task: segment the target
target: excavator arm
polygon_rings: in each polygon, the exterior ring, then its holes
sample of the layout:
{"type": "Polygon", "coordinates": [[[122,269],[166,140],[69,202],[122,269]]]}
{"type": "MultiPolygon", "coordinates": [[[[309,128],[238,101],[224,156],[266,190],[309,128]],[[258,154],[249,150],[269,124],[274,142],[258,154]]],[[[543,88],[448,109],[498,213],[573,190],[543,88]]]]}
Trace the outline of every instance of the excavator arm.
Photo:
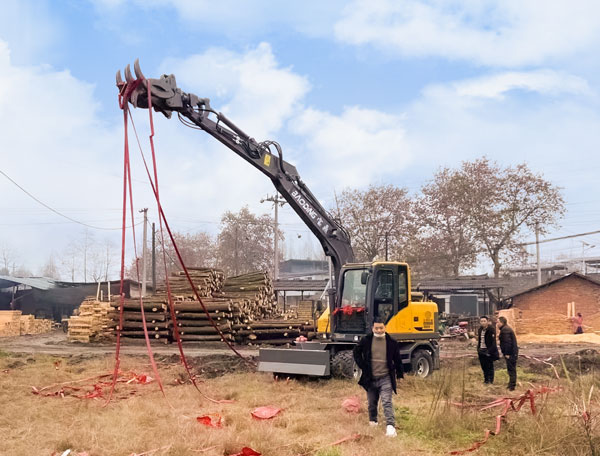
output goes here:
{"type": "MultiPolygon", "coordinates": [[[[208,98],[201,98],[193,94],[184,92],[177,87],[175,75],[164,75],[157,79],[148,79],[143,76],[137,59],[134,65],[135,79],[132,74],[129,65],[125,68],[125,82],[117,71],[117,83],[123,103],[130,102],[134,107],[145,108],[153,107],[155,111],[160,112],[170,119],[174,111],[185,125],[205,131],[271,179],[276,189],[294,210],[320,242],[326,255],[331,258],[336,283],[338,282],[341,268],[344,264],[353,262],[354,256],[349,237],[347,233],[319,202],[301,179],[295,167],[284,160],[282,150],[278,143],[271,141],[258,142],[243,131],[223,114],[212,109],[208,98]]],[[[329,292],[335,295],[335,286],[329,292]]],[[[331,298],[330,305],[334,305],[331,298]]]]}

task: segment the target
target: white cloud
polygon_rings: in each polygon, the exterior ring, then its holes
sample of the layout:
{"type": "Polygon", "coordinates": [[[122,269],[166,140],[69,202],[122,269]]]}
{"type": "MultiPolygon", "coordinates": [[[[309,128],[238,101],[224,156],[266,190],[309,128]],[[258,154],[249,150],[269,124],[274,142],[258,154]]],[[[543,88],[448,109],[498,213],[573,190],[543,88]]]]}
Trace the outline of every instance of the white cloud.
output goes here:
{"type": "Polygon", "coordinates": [[[338,40],[355,45],[371,44],[389,51],[412,57],[436,56],[453,60],[465,60],[484,65],[514,67],[539,64],[572,56],[580,52],[595,52],[600,35],[600,3],[593,0],[582,0],[576,3],[553,0],[541,2],[524,2],[520,0],[485,1],[441,0],[428,1],[408,0],[400,2],[392,0],[375,0],[367,2],[356,0],[344,9],[343,17],[335,24],[335,33],[338,40]]]}
{"type": "Polygon", "coordinates": [[[424,89],[421,96],[406,108],[406,140],[412,153],[429,163],[454,167],[458,161],[471,159],[485,155],[506,164],[528,161],[535,170],[545,173],[548,177],[576,193],[581,191],[585,181],[581,179],[584,174],[591,180],[600,163],[597,152],[600,145],[600,117],[597,110],[598,100],[585,81],[567,74],[548,72],[505,73],[469,80],[431,86],[424,89]],[[514,88],[524,88],[540,95],[536,97],[523,97],[510,91],[514,88]],[[587,165],[580,168],[578,163],[587,165]]]}
{"type": "Polygon", "coordinates": [[[459,96],[491,98],[503,98],[506,93],[512,90],[522,90],[540,93],[546,95],[556,95],[568,93],[576,95],[591,95],[591,89],[585,79],[572,75],[550,70],[537,70],[528,72],[506,72],[490,76],[486,76],[463,81],[454,84],[454,89],[459,96]]]}
{"type": "Polygon", "coordinates": [[[177,75],[178,84],[184,91],[196,93],[200,97],[217,98],[217,102],[221,101],[225,103],[221,106],[215,105],[213,108],[224,113],[233,119],[245,132],[259,140],[266,139],[281,128],[284,121],[298,109],[299,104],[309,89],[309,84],[306,78],[294,73],[291,68],[280,68],[269,44],[262,43],[242,54],[219,48],[212,48],[203,53],[183,59],[168,59],[160,66],[163,71],[177,75]]]}
{"type": "Polygon", "coordinates": [[[263,34],[265,30],[273,31],[277,29],[294,30],[312,37],[331,36],[331,23],[338,17],[340,10],[348,0],[331,0],[324,2],[320,0],[306,0],[302,2],[285,2],[274,0],[250,0],[242,2],[235,0],[212,1],[208,0],[92,0],[100,13],[110,15],[129,6],[146,10],[174,9],[184,24],[189,28],[215,31],[226,36],[238,36],[245,37],[256,34],[263,34]]]}
{"type": "Polygon", "coordinates": [[[320,189],[331,192],[335,188],[339,189],[349,186],[363,187],[376,180],[392,176],[405,168],[410,160],[410,155],[406,147],[405,133],[400,116],[387,114],[374,110],[354,106],[346,107],[340,116],[314,109],[308,109],[291,122],[291,130],[304,138],[303,151],[309,156],[304,156],[304,163],[311,164],[312,178],[313,182],[317,182],[320,189]]]}

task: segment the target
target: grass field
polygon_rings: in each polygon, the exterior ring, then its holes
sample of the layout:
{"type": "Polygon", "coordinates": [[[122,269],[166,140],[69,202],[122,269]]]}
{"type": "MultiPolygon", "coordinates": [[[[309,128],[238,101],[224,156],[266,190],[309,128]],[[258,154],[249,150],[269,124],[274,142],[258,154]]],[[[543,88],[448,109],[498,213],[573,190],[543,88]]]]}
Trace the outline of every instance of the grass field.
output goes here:
{"type": "MultiPolygon", "coordinates": [[[[455,403],[470,405],[484,404],[506,395],[506,370],[498,369],[496,386],[482,386],[479,368],[470,357],[444,362],[444,368],[425,380],[406,377],[394,399],[399,437],[391,439],[384,436],[384,426],[368,427],[364,391],[351,381],[331,380],[306,380],[274,381],[271,375],[243,371],[233,358],[196,359],[194,365],[202,392],[217,399],[227,399],[235,402],[217,404],[204,399],[190,383],[176,358],[161,358],[160,367],[167,399],[163,397],[156,383],[118,383],[116,397],[107,407],[103,398],[79,399],[69,394],[85,395],[97,381],[90,377],[112,372],[113,358],[109,356],[79,356],[17,355],[0,351],[0,455],[58,455],[67,449],[97,455],[226,455],[238,453],[245,445],[267,456],[309,456],[444,455],[453,450],[466,449],[483,437],[484,428],[494,429],[498,408],[482,411],[477,407],[459,407],[455,403]],[[88,380],[63,386],[83,387],[79,390],[65,390],[66,397],[44,397],[32,393],[32,388],[80,380],[88,380]],[[256,406],[277,406],[283,411],[271,420],[259,421],[249,414],[256,406]],[[207,427],[195,420],[200,415],[219,413],[225,421],[222,429],[207,427]],[[340,404],[349,396],[359,396],[362,408],[358,414],[347,413],[340,404]],[[357,438],[333,445],[337,441],[357,434],[357,438]]],[[[516,396],[534,385],[560,386],[563,390],[537,398],[537,415],[532,415],[527,404],[518,412],[509,412],[499,435],[492,437],[477,453],[488,455],[599,455],[600,439],[596,427],[596,410],[600,410],[596,392],[600,384],[595,368],[598,355],[556,362],[562,380],[557,380],[548,365],[530,363],[519,368],[520,383],[516,396]]],[[[122,370],[153,376],[145,357],[129,357],[122,360],[122,370]]],[[[43,392],[58,391],[57,386],[43,392]]]]}

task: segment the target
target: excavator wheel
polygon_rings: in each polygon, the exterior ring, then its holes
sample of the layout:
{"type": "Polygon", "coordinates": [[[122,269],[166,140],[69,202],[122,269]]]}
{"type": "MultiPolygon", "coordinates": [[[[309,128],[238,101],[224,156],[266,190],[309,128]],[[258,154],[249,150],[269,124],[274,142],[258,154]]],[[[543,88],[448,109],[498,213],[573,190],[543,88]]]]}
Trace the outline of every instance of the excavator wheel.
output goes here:
{"type": "Polygon", "coordinates": [[[433,369],[433,360],[431,354],[426,350],[417,350],[412,354],[411,361],[412,373],[417,377],[424,378],[428,376],[432,373],[433,369]]]}
{"type": "Polygon", "coordinates": [[[357,382],[360,377],[361,372],[354,360],[352,350],[343,350],[336,353],[332,359],[331,372],[333,376],[338,378],[355,379],[357,382]]]}

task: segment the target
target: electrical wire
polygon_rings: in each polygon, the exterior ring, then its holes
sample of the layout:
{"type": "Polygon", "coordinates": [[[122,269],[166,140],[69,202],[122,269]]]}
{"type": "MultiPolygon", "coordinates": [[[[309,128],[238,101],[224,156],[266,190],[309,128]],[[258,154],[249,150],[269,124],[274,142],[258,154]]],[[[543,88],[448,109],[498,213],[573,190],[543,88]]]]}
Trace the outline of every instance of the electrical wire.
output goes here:
{"type": "MultiPolygon", "coordinates": [[[[119,230],[122,228],[110,228],[100,227],[88,224],[72,218],[62,213],[43,202],[33,195],[20,185],[3,171],[0,169],[0,174],[1,174],[12,183],[32,199],[52,212],[72,222],[89,228],[101,230],[119,230]]],[[[137,224],[144,222],[138,222],[137,224]]]]}

